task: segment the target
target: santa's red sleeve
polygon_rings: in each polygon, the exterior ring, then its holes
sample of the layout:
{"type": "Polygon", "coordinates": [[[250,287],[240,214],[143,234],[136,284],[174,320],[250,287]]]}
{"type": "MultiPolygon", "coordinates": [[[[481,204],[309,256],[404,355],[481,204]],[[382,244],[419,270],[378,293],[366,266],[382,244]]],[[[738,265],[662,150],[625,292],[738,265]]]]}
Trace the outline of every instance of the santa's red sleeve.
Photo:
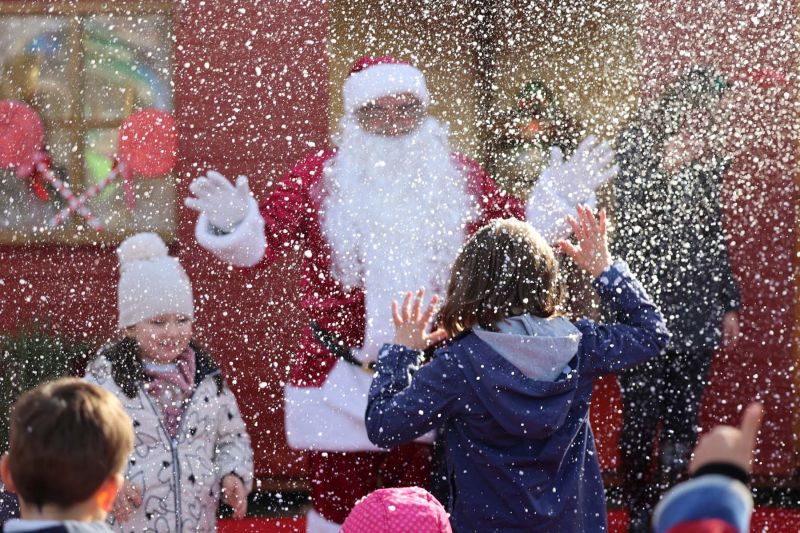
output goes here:
{"type": "Polygon", "coordinates": [[[525,220],[525,210],[521,201],[499,189],[494,181],[477,162],[461,154],[454,154],[453,158],[460,168],[467,181],[467,192],[474,197],[477,202],[480,214],[467,228],[467,236],[470,236],[481,227],[495,219],[516,218],[525,220]]]}
{"type": "MultiPolygon", "coordinates": [[[[286,173],[270,192],[267,198],[261,205],[260,211],[265,225],[264,229],[267,243],[266,260],[270,261],[281,258],[294,251],[308,239],[316,237],[313,232],[309,232],[308,223],[316,215],[319,205],[319,187],[325,163],[333,154],[330,150],[310,154],[286,173]]],[[[314,247],[321,243],[313,243],[314,247]]]]}

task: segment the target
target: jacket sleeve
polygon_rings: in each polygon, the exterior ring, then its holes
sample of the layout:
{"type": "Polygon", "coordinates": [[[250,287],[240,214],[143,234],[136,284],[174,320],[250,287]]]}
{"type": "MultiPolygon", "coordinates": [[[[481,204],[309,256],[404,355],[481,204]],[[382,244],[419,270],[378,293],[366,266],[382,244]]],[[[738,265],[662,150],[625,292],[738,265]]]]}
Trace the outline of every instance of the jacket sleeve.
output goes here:
{"type": "Polygon", "coordinates": [[[253,453],[250,438],[241,415],[235,398],[231,390],[225,385],[220,397],[220,410],[218,414],[217,445],[217,452],[215,462],[219,480],[229,474],[234,474],[241,478],[248,493],[253,487],[253,453]]]}
{"type": "Polygon", "coordinates": [[[681,483],[668,492],[655,509],[653,521],[654,533],[697,533],[727,531],[739,533],[748,533],[753,506],[752,496],[746,486],[739,481],[722,475],[715,474],[702,476],[681,483]]]}
{"type": "Polygon", "coordinates": [[[612,324],[600,324],[587,320],[578,321],[576,325],[582,334],[581,349],[583,356],[581,362],[581,374],[592,379],[601,375],[615,372],[630,367],[657,356],[665,350],[670,337],[663,317],[642,286],[633,276],[624,262],[618,260],[599,276],[593,283],[603,302],[611,311],[612,324]]]}
{"type": "Polygon", "coordinates": [[[365,420],[368,437],[377,446],[388,448],[412,441],[427,432],[442,425],[453,411],[458,397],[456,368],[448,352],[442,351],[429,363],[420,368],[419,361],[421,353],[399,345],[385,344],[380,352],[369,394],[365,420]]]}

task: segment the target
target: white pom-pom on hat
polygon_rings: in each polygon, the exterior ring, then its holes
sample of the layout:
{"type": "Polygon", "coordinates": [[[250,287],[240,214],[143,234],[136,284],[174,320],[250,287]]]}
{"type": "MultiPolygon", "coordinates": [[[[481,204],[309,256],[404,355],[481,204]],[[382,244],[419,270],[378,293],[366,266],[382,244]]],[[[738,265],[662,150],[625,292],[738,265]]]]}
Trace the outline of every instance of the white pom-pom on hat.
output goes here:
{"type": "Polygon", "coordinates": [[[120,263],[120,277],[117,289],[118,325],[123,329],[148,319],[167,314],[178,314],[193,318],[193,294],[190,280],[177,258],[168,255],[167,246],[156,233],[140,233],[126,239],[118,248],[117,252],[120,263]]]}
{"type": "Polygon", "coordinates": [[[134,235],[124,240],[117,249],[117,253],[120,263],[123,268],[133,262],[153,259],[168,256],[168,248],[159,235],[152,233],[145,232],[134,235]]]}

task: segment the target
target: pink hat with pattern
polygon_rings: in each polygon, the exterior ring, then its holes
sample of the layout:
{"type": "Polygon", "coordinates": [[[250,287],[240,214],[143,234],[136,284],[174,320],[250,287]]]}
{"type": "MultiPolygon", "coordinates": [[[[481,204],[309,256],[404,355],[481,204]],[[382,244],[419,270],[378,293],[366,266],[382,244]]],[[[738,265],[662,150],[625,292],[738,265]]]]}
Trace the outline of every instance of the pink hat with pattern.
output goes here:
{"type": "Polygon", "coordinates": [[[388,533],[407,532],[430,533],[452,533],[448,515],[439,501],[427,491],[418,487],[401,487],[376,490],[360,500],[352,510],[343,525],[341,533],[388,533]]]}

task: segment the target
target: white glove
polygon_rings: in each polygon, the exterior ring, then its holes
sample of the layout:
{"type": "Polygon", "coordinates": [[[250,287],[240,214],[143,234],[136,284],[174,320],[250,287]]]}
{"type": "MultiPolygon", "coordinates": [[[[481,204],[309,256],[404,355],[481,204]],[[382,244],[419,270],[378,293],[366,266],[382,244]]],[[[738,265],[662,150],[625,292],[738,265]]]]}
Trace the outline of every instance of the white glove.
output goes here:
{"type": "Polygon", "coordinates": [[[244,220],[247,214],[249,203],[249,199],[252,195],[248,183],[248,177],[241,175],[237,178],[235,187],[221,174],[215,171],[209,171],[206,176],[197,177],[190,185],[189,190],[195,197],[188,197],[183,201],[186,206],[205,215],[212,226],[228,233],[244,220]]]}
{"type": "Polygon", "coordinates": [[[571,204],[584,203],[596,189],[615,176],[618,169],[614,163],[615,153],[605,141],[599,141],[593,136],[588,136],[580,144],[573,155],[566,161],[559,147],[551,147],[550,161],[547,167],[542,173],[540,179],[549,188],[560,197],[571,204]]]}

